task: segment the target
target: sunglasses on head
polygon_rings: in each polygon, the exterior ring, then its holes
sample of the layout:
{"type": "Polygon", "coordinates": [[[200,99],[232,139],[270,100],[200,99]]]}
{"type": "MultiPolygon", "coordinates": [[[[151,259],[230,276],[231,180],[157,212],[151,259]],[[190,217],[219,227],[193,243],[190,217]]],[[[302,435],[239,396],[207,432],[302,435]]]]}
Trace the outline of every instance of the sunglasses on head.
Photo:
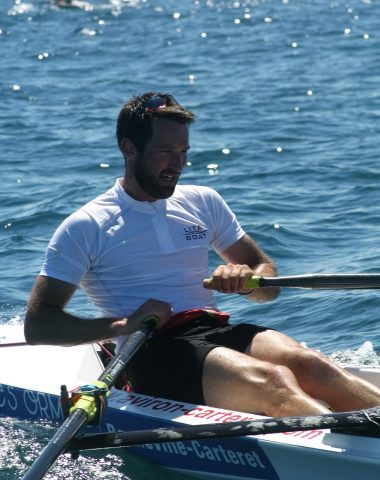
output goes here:
{"type": "Polygon", "coordinates": [[[151,97],[143,104],[143,108],[145,112],[153,112],[159,109],[161,109],[167,107],[167,99],[168,98],[157,95],[151,97]]]}

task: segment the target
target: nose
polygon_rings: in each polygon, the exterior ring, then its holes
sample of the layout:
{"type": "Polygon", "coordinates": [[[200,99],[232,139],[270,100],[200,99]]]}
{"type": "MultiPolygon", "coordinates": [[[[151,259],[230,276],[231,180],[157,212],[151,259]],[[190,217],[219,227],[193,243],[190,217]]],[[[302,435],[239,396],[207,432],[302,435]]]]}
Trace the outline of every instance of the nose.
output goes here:
{"type": "Polygon", "coordinates": [[[172,168],[183,169],[187,164],[187,153],[185,152],[172,152],[172,154],[170,160],[170,165],[172,168]]]}

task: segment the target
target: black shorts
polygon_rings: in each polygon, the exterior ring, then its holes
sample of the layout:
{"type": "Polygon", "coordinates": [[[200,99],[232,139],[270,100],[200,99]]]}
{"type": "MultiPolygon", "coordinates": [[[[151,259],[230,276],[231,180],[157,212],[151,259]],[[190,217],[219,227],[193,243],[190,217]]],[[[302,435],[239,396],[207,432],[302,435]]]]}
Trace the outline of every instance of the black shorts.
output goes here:
{"type": "Polygon", "coordinates": [[[221,346],[244,352],[252,339],[257,333],[267,330],[267,328],[251,324],[223,325],[206,313],[203,316],[181,326],[171,328],[147,341],[145,345],[141,347],[129,363],[127,370],[128,379],[134,391],[143,394],[171,399],[179,401],[200,404],[204,403],[202,384],[202,377],[203,363],[206,356],[212,349],[221,346]]]}

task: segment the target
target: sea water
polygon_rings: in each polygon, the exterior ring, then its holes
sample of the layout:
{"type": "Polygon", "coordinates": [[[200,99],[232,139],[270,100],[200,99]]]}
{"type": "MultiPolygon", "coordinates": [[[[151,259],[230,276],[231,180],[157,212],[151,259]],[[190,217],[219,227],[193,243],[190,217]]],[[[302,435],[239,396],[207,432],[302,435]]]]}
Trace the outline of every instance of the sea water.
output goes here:
{"type": "MultiPolygon", "coordinates": [[[[378,27],[379,3],[371,0],[334,1],[316,0],[231,1],[111,0],[77,1],[76,8],[60,7],[48,0],[1,0],[0,9],[0,323],[21,323],[32,286],[39,271],[48,239],[61,221],[76,208],[110,187],[123,172],[123,161],[115,142],[115,121],[121,105],[133,95],[149,91],[170,92],[197,114],[197,122],[191,132],[190,164],[182,175],[182,182],[207,185],[220,191],[246,230],[276,260],[281,274],[380,272],[379,140],[380,136],[380,36],[378,27]]],[[[220,307],[233,313],[233,321],[258,322],[281,330],[309,346],[323,351],[342,364],[379,365],[380,337],[379,294],[375,291],[317,291],[284,289],[277,302],[258,306],[239,296],[218,296],[220,307]]],[[[15,479],[24,471],[54,431],[54,424],[0,419],[0,479],[15,479]]],[[[77,463],[63,456],[48,478],[163,479],[169,475],[133,456],[116,453],[82,457],[77,463]]],[[[80,291],[69,305],[69,310],[81,316],[95,316],[97,312],[80,291]]],[[[211,269],[218,261],[215,254],[210,254],[211,269]]]]}

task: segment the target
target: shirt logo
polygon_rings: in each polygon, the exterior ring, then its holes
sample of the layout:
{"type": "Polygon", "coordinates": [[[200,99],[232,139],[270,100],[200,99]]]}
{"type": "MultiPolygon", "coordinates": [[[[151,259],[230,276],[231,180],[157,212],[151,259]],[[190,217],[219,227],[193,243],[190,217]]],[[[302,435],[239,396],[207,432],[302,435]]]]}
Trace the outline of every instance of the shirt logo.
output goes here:
{"type": "Polygon", "coordinates": [[[208,231],[205,228],[198,225],[194,225],[189,227],[184,227],[184,235],[187,241],[188,240],[192,240],[205,239],[207,235],[208,231]]]}

